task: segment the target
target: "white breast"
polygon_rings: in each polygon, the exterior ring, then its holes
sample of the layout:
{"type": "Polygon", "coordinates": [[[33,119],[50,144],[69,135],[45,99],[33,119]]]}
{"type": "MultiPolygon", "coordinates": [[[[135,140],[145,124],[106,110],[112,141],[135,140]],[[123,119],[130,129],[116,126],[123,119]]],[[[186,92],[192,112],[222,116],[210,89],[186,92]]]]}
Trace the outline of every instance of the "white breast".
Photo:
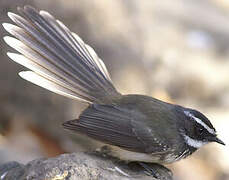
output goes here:
{"type": "Polygon", "coordinates": [[[157,153],[151,154],[135,152],[129,151],[115,146],[107,145],[106,145],[109,149],[109,155],[113,156],[125,161],[136,161],[152,163],[157,163],[164,164],[171,163],[178,160],[182,158],[182,156],[181,155],[179,159],[179,157],[170,153],[168,154],[165,153],[167,152],[161,153],[157,153]]]}

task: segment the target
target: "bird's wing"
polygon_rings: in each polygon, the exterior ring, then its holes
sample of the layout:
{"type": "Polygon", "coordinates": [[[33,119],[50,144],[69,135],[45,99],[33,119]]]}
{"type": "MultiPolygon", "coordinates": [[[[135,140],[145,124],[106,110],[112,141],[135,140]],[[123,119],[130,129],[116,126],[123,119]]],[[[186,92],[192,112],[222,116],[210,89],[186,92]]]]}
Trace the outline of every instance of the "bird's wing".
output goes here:
{"type": "Polygon", "coordinates": [[[132,110],[111,105],[103,105],[93,104],[82,113],[78,119],[65,122],[63,126],[67,129],[84,134],[92,138],[106,143],[112,145],[118,146],[125,149],[136,152],[149,153],[158,153],[162,152],[165,147],[158,139],[154,134],[151,129],[144,124],[144,118],[146,118],[144,115],[132,110]]]}

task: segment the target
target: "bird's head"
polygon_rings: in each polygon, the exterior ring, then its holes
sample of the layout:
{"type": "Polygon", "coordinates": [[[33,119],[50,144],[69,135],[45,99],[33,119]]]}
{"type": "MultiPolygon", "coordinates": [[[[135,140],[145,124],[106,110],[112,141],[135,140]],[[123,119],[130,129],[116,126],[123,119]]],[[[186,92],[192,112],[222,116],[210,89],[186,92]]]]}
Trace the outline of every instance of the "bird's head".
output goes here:
{"type": "Polygon", "coordinates": [[[182,135],[186,144],[191,147],[197,149],[206,144],[210,142],[216,142],[220,144],[225,145],[225,143],[217,137],[216,131],[212,124],[211,123],[208,118],[198,111],[196,110],[185,108],[184,107],[183,111],[185,119],[184,124],[184,128],[182,134],[182,135]]]}

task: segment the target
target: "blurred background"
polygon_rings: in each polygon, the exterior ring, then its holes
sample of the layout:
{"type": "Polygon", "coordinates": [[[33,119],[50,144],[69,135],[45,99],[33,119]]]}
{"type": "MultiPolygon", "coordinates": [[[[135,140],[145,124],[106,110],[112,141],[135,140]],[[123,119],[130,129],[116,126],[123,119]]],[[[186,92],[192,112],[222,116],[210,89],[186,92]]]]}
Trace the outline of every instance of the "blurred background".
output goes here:
{"type": "MultiPolygon", "coordinates": [[[[46,10],[63,22],[74,32],[78,34],[86,43],[92,46],[106,65],[117,89],[124,94],[131,93],[138,93],[153,96],[159,99],[197,109],[204,113],[209,118],[216,128],[220,138],[229,145],[229,125],[228,121],[229,115],[229,0],[161,0],[148,1],[128,0],[124,1],[120,0],[67,0],[0,0],[0,22],[11,22],[7,15],[8,11],[16,13],[16,7],[29,4],[39,9],[46,10]]],[[[96,143],[84,137],[73,134],[63,129],[61,125],[64,121],[77,118],[80,112],[85,108],[86,104],[79,103],[47,91],[21,79],[16,73],[26,68],[14,63],[6,56],[6,51],[14,51],[4,43],[2,37],[8,34],[0,27],[0,164],[6,162],[14,160],[22,163],[26,163],[36,158],[55,156],[65,152],[87,151],[96,147],[96,143]]],[[[174,180],[229,180],[229,147],[213,143],[202,148],[191,157],[168,166],[174,171],[174,180]]]]}

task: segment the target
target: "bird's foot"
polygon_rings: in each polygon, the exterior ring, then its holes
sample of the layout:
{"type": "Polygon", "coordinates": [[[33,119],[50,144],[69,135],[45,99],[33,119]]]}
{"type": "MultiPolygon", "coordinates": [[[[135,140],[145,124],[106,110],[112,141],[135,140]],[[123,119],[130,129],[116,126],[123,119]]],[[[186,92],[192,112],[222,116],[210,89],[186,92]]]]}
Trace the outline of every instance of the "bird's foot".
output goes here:
{"type": "Polygon", "coordinates": [[[153,163],[138,162],[139,165],[144,169],[144,173],[147,175],[152,177],[156,179],[165,180],[172,180],[173,178],[172,179],[173,174],[172,171],[165,167],[159,164],[153,163]]]}
{"type": "Polygon", "coordinates": [[[130,175],[126,173],[122,170],[116,166],[113,168],[109,168],[107,169],[114,172],[115,171],[126,177],[130,177],[128,178],[132,177],[130,175]]]}
{"type": "Polygon", "coordinates": [[[157,179],[158,179],[159,176],[158,175],[156,171],[146,163],[142,162],[139,162],[139,165],[143,167],[145,171],[144,171],[147,175],[152,176],[157,179]]]}

